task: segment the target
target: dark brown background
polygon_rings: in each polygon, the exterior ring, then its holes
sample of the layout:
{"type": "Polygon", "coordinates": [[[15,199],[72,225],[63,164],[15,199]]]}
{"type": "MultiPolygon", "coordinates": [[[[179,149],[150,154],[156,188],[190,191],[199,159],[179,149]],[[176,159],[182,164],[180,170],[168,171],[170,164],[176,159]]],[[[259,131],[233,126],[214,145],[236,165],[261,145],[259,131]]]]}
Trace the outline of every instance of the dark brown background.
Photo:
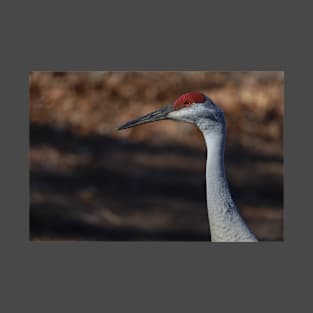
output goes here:
{"type": "Polygon", "coordinates": [[[242,214],[251,228],[261,240],[283,240],[283,156],[282,152],[283,124],[283,74],[279,72],[96,72],[74,73],[32,72],[29,77],[30,85],[30,178],[31,182],[30,225],[31,240],[210,240],[205,199],[205,146],[201,135],[194,125],[164,121],[118,132],[116,127],[126,121],[160,107],[186,92],[195,90],[205,93],[223,108],[227,118],[226,169],[233,196],[242,214]]]}

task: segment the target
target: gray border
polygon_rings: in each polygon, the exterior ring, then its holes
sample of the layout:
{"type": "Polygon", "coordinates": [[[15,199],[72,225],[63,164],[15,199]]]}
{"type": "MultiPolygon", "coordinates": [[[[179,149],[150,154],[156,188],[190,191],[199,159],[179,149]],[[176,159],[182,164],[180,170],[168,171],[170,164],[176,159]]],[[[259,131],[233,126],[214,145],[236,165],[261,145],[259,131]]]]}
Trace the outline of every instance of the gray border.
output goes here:
{"type": "Polygon", "coordinates": [[[194,5],[188,9],[181,3],[171,8],[169,4],[164,7],[142,3],[135,10],[132,2],[108,6],[108,2],[103,2],[100,8],[90,4],[85,9],[77,2],[56,7],[55,3],[23,7],[19,6],[6,7],[2,21],[6,24],[2,29],[11,33],[2,44],[2,57],[5,74],[2,91],[6,99],[1,107],[3,144],[1,168],[3,211],[1,230],[2,238],[1,264],[4,271],[1,280],[4,293],[1,302],[2,312],[28,310],[35,312],[87,312],[99,308],[110,311],[139,311],[147,312],[165,310],[184,312],[197,311],[203,308],[216,311],[233,310],[260,312],[288,309],[293,302],[305,307],[303,281],[310,272],[306,241],[311,233],[307,214],[312,214],[306,195],[310,195],[304,174],[305,161],[311,156],[299,144],[307,144],[306,137],[310,140],[308,127],[311,114],[303,114],[303,105],[310,99],[307,94],[311,89],[308,69],[311,51],[306,45],[311,10],[302,6],[292,7],[286,2],[266,5],[247,2],[219,2],[219,6],[209,3],[207,9],[194,5]],[[285,137],[285,227],[284,242],[259,243],[254,245],[239,244],[171,243],[105,243],[101,242],[59,243],[31,243],[28,239],[29,176],[28,171],[28,90],[27,75],[30,70],[281,70],[285,71],[286,100],[285,137]]]}

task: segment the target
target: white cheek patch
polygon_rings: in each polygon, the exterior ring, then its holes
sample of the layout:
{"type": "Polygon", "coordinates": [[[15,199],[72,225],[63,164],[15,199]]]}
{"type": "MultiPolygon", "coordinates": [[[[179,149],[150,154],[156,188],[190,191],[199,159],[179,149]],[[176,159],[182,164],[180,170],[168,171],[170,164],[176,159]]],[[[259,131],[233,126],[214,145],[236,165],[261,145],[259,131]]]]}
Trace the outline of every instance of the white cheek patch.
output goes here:
{"type": "Polygon", "coordinates": [[[193,107],[187,107],[189,108],[184,108],[170,112],[168,115],[169,118],[178,119],[182,119],[189,118],[195,113],[194,110],[190,109],[193,107]]]}
{"type": "Polygon", "coordinates": [[[192,106],[187,107],[177,110],[173,111],[168,114],[168,118],[176,119],[180,120],[193,121],[202,115],[208,109],[201,103],[197,104],[193,104],[192,106]]]}

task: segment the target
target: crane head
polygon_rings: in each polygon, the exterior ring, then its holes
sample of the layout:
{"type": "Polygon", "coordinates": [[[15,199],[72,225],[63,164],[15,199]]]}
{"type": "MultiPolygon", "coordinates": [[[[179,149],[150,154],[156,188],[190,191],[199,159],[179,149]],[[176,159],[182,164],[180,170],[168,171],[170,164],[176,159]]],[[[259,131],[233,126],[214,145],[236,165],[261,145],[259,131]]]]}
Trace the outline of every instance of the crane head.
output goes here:
{"type": "Polygon", "coordinates": [[[218,106],[214,104],[212,100],[203,94],[198,92],[190,92],[182,95],[176,99],[173,103],[169,104],[162,108],[130,121],[120,126],[118,130],[129,128],[143,124],[156,121],[167,119],[193,123],[197,124],[201,119],[207,119],[215,123],[224,123],[224,119],[222,110],[218,106]]]}

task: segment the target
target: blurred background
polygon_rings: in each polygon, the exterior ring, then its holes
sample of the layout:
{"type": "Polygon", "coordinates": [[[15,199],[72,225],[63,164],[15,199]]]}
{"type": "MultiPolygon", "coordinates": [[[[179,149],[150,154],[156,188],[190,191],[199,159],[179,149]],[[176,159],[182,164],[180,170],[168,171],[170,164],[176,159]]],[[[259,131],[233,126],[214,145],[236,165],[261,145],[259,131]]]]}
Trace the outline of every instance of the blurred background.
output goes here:
{"type": "Polygon", "coordinates": [[[121,131],[115,130],[120,124],[170,103],[183,93],[194,91],[205,93],[224,110],[227,123],[227,133],[225,157],[226,172],[233,197],[242,215],[251,229],[260,240],[283,240],[283,149],[284,81],[283,72],[31,72],[29,76],[30,118],[30,240],[134,240],[209,241],[210,237],[205,195],[205,145],[201,134],[194,125],[169,121],[163,121],[121,131]]]}

